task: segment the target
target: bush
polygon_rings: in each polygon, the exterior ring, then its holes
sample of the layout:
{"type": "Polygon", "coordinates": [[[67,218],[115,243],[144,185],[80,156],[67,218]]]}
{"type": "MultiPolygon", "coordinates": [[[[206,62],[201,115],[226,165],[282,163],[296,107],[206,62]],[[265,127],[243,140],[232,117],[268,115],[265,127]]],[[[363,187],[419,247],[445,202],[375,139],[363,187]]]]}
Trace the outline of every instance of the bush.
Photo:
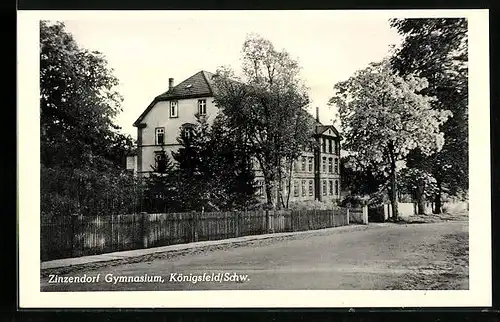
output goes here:
{"type": "Polygon", "coordinates": [[[352,208],[361,207],[367,204],[368,202],[367,198],[362,197],[357,195],[349,195],[351,196],[347,196],[341,201],[340,206],[343,207],[354,207],[352,208]]]}
{"type": "Polygon", "coordinates": [[[338,206],[333,202],[327,202],[316,200],[308,200],[306,201],[291,201],[289,204],[289,209],[292,210],[313,210],[311,209],[324,210],[338,208],[338,206]]]}
{"type": "Polygon", "coordinates": [[[90,168],[84,169],[61,168],[59,167],[49,168],[42,165],[41,170],[41,200],[40,209],[42,218],[50,218],[60,216],[68,216],[72,214],[78,214],[87,216],[121,214],[132,213],[140,211],[141,205],[142,187],[140,183],[132,174],[115,169],[109,169],[105,172],[90,168]]]}

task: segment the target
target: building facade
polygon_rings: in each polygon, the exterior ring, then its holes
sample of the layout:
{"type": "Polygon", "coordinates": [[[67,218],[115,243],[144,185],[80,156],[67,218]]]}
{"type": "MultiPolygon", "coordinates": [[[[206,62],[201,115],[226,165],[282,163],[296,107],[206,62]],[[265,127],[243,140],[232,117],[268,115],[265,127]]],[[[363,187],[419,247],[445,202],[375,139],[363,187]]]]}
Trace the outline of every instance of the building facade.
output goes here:
{"type": "MultiPolygon", "coordinates": [[[[213,121],[218,111],[217,107],[214,102],[214,84],[212,80],[213,74],[205,71],[200,71],[182,82],[175,86],[173,77],[169,79],[169,90],[156,97],[134,123],[137,130],[137,145],[136,154],[128,157],[127,162],[127,168],[141,176],[146,176],[157,169],[158,161],[162,154],[166,153],[171,157],[171,153],[180,147],[177,141],[182,127],[196,123],[196,114],[205,115],[209,123],[213,121]]],[[[340,201],[340,134],[333,125],[324,125],[319,122],[317,111],[314,137],[318,146],[304,151],[301,157],[294,163],[289,188],[287,182],[282,183],[282,187],[290,189],[290,201],[311,200],[340,201]]],[[[261,173],[256,169],[257,196],[265,199],[264,182],[261,173]]]]}

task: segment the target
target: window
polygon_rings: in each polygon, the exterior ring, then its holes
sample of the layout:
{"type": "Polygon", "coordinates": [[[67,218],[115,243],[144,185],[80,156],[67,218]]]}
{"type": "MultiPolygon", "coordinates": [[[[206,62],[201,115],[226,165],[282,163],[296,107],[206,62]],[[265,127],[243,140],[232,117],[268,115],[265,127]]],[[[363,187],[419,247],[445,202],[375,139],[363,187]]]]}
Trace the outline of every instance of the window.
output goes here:
{"type": "Polygon", "coordinates": [[[262,196],[263,194],[263,182],[262,180],[258,180],[257,182],[257,186],[256,193],[258,196],[262,196]]]}
{"type": "Polygon", "coordinates": [[[309,172],[313,172],[313,157],[309,157],[308,160],[308,170],[309,172]]]}
{"type": "Polygon", "coordinates": [[[294,196],[297,197],[299,196],[299,185],[298,180],[295,180],[294,183],[294,196]]]}
{"type": "Polygon", "coordinates": [[[329,152],[331,155],[332,151],[332,140],[330,139],[328,140],[329,144],[329,152]]]}
{"type": "Polygon", "coordinates": [[[322,170],[325,174],[326,172],[326,157],[323,157],[322,162],[322,169],[324,170],[322,170]]]}
{"type": "Polygon", "coordinates": [[[309,196],[313,196],[314,192],[313,191],[313,180],[309,180],[309,196]]]}
{"type": "Polygon", "coordinates": [[[206,99],[202,99],[198,100],[198,111],[199,115],[206,115],[206,99]]]}
{"type": "Polygon", "coordinates": [[[306,180],[302,180],[301,184],[302,183],[301,187],[302,189],[302,196],[306,196],[307,195],[306,186],[306,180]]]}
{"type": "Polygon", "coordinates": [[[333,182],[331,179],[329,182],[329,195],[333,195],[333,182]]]}
{"type": "Polygon", "coordinates": [[[335,174],[338,174],[339,172],[339,159],[337,158],[335,158],[335,174]]]}
{"type": "Polygon", "coordinates": [[[324,137],[322,140],[322,152],[326,153],[326,140],[324,137]]]}
{"type": "Polygon", "coordinates": [[[178,106],[177,101],[170,101],[170,116],[171,118],[175,118],[178,117],[178,106]]]}
{"type": "Polygon", "coordinates": [[[162,173],[166,172],[167,161],[167,157],[165,151],[156,151],[154,161],[155,159],[155,164],[154,171],[157,172],[162,173]]]}
{"type": "Polygon", "coordinates": [[[327,195],[327,181],[325,180],[323,180],[323,195],[327,195]]]}
{"type": "Polygon", "coordinates": [[[306,157],[302,157],[301,160],[301,171],[305,172],[306,170],[306,157]]]}
{"type": "Polygon", "coordinates": [[[194,129],[195,125],[190,123],[186,123],[182,125],[182,129],[181,129],[185,135],[187,139],[190,139],[192,136],[194,132],[194,129]]]}
{"type": "Polygon", "coordinates": [[[287,190],[288,192],[287,181],[288,180],[283,179],[281,182],[281,191],[282,193],[286,193],[287,190]]]}
{"type": "Polygon", "coordinates": [[[337,195],[338,197],[339,193],[339,181],[337,180],[335,180],[335,195],[337,195]]]}
{"type": "Polygon", "coordinates": [[[294,161],[294,170],[295,172],[299,172],[300,169],[299,168],[300,166],[298,161],[296,161],[298,160],[294,161]]]}
{"type": "Polygon", "coordinates": [[[155,129],[156,145],[163,145],[164,143],[164,137],[165,131],[164,127],[160,127],[155,129]]]}
{"type": "Polygon", "coordinates": [[[333,173],[333,162],[332,158],[329,158],[328,167],[328,171],[329,173],[333,173]]]}
{"type": "Polygon", "coordinates": [[[332,150],[334,151],[330,151],[334,154],[336,154],[336,147],[337,143],[335,140],[332,145],[333,145],[332,150]]]}

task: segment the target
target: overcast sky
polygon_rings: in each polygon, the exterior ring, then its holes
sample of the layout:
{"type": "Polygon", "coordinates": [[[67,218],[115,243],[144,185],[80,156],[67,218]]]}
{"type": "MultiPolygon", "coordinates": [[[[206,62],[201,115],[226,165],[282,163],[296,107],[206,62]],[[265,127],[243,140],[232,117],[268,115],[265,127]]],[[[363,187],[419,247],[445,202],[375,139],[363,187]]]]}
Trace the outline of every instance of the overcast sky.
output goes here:
{"type": "Polygon", "coordinates": [[[120,82],[119,91],[124,98],[122,114],[116,119],[124,132],[136,137],[136,129],[131,125],[155,97],[168,89],[168,78],[172,76],[177,84],[200,70],[215,71],[218,66],[227,65],[239,72],[242,43],[248,33],[257,33],[268,39],[279,49],[283,48],[299,61],[302,71],[302,76],[310,90],[311,113],[317,105],[320,109],[320,121],[331,124],[335,111],[326,105],[332,94],[332,88],[335,83],[346,79],[357,70],[365,67],[371,62],[380,60],[387,55],[391,44],[398,44],[401,38],[389,25],[387,17],[331,13],[295,12],[229,12],[193,11],[189,12],[167,12],[160,18],[140,20],[136,19],[84,19],[64,21],[68,30],[82,47],[103,52],[120,82]]]}

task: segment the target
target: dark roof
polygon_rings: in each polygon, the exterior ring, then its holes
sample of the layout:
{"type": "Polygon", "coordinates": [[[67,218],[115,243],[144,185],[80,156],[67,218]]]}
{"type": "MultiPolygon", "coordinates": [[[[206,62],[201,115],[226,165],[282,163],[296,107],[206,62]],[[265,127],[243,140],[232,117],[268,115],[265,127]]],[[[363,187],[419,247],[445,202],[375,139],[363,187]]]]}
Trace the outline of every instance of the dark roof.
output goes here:
{"type": "MultiPolygon", "coordinates": [[[[215,86],[213,80],[214,75],[213,73],[202,70],[191,76],[169,90],[157,96],[133,124],[135,126],[139,126],[140,123],[158,101],[166,101],[174,99],[192,98],[199,97],[213,96],[215,86]]],[[[332,125],[324,125],[315,119],[311,114],[304,110],[307,116],[312,119],[312,121],[316,128],[315,134],[320,135],[328,129],[331,128],[339,137],[340,135],[336,128],[332,125]]]]}
{"type": "Polygon", "coordinates": [[[156,98],[163,99],[182,98],[186,98],[194,96],[209,96],[213,95],[213,83],[212,78],[214,74],[206,71],[200,71],[178,84],[173,89],[166,92],[156,98]]]}
{"type": "Polygon", "coordinates": [[[332,129],[335,133],[337,136],[341,136],[340,135],[337,129],[332,125],[317,125],[316,128],[316,134],[319,135],[320,135],[329,129],[332,129]]]}
{"type": "Polygon", "coordinates": [[[213,89],[214,83],[212,79],[215,74],[202,70],[191,76],[172,88],[156,97],[133,124],[134,126],[138,126],[144,118],[158,101],[166,101],[174,99],[194,98],[208,96],[213,96],[213,89]]]}

